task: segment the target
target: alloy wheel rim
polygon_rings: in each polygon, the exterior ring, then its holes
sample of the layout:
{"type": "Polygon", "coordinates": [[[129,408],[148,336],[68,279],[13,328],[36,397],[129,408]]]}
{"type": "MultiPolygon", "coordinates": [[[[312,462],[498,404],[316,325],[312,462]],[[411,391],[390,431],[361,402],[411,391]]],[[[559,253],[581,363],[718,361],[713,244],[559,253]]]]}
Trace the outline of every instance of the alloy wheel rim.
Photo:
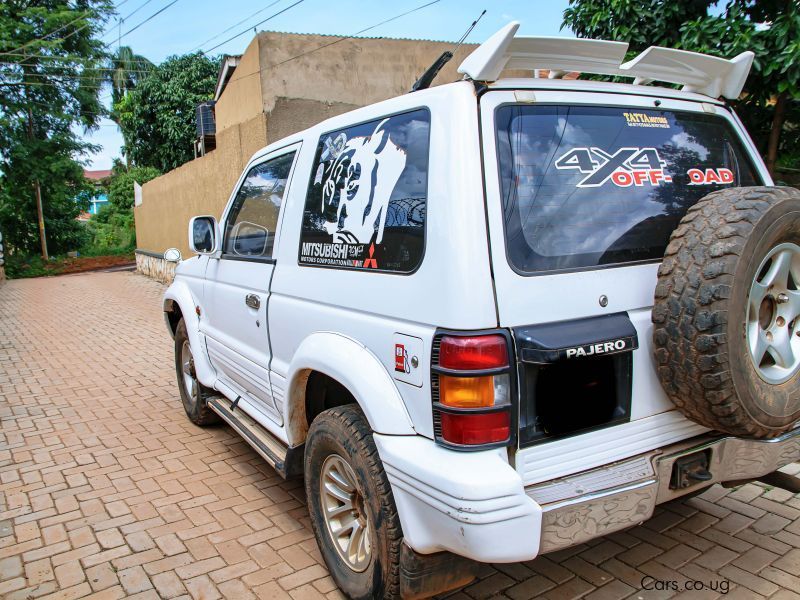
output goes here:
{"type": "Polygon", "coordinates": [[[760,377],[769,384],[780,384],[792,378],[800,367],[800,275],[800,246],[793,243],[783,243],[773,247],[756,270],[749,292],[746,325],[748,347],[752,361],[760,377]]]}
{"type": "Polygon", "coordinates": [[[323,463],[320,479],[320,497],[322,501],[322,511],[328,532],[340,557],[353,571],[362,572],[368,567],[371,559],[371,525],[364,504],[364,498],[359,489],[354,472],[348,463],[340,455],[332,454],[323,463]]]}
{"type": "Polygon", "coordinates": [[[181,350],[181,358],[183,382],[184,388],[189,398],[196,403],[199,389],[195,371],[193,356],[190,345],[188,341],[184,341],[181,350]]]}

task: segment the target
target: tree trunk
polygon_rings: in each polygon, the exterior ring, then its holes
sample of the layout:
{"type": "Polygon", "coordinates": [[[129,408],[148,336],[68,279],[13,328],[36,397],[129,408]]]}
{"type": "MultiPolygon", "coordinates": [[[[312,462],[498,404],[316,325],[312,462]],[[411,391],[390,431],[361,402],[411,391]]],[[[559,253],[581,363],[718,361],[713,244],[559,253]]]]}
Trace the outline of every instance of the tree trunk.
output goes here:
{"type": "Polygon", "coordinates": [[[785,115],[788,96],[788,92],[782,92],[777,96],[774,112],[769,139],[768,144],[766,165],[769,171],[770,175],[774,177],[780,138],[785,119],[785,115]]]}
{"type": "MultiPolygon", "coordinates": [[[[40,183],[37,177],[34,182],[35,201],[36,201],[38,227],[40,237],[41,251],[42,258],[46,261],[49,260],[49,256],[47,244],[42,200],[40,183]]],[[[29,140],[34,141],[33,116],[32,111],[29,105],[28,110],[28,128],[29,140]]]]}
{"type": "Polygon", "coordinates": [[[40,237],[42,258],[46,261],[49,260],[49,256],[46,237],[41,190],[40,182],[37,177],[34,184],[36,199],[38,224],[39,233],[40,237]]]}

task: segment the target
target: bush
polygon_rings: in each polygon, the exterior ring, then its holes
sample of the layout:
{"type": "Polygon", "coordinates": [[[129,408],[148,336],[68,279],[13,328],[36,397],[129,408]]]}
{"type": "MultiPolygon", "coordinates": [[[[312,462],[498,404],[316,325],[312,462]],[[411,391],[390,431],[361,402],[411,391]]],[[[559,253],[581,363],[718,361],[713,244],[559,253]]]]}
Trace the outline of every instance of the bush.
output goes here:
{"type": "Polygon", "coordinates": [[[85,225],[89,240],[81,249],[81,255],[95,256],[110,254],[132,252],[135,248],[135,235],[134,218],[131,211],[120,211],[113,205],[109,203],[101,208],[85,225]]]}

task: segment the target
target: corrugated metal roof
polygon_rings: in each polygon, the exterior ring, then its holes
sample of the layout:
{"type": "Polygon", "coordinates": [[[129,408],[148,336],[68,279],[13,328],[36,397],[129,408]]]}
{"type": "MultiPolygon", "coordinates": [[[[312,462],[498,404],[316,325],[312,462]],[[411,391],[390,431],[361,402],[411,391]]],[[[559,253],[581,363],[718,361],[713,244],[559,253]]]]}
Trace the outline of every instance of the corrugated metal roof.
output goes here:
{"type": "MultiPolygon", "coordinates": [[[[404,38],[381,36],[360,36],[345,34],[329,34],[321,33],[293,32],[269,30],[262,30],[257,33],[269,33],[302,36],[313,36],[338,38],[378,40],[399,41],[408,41],[429,42],[455,45],[456,41],[442,40],[436,40],[425,38],[404,38]]],[[[463,43],[464,47],[478,46],[478,43],[463,43]]]]}

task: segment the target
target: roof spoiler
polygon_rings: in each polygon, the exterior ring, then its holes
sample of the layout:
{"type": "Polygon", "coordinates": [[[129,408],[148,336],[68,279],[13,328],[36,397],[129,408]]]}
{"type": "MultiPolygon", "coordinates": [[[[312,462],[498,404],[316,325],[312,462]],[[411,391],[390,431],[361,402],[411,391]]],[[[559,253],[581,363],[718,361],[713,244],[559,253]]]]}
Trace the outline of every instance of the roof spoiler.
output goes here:
{"type": "Polygon", "coordinates": [[[755,53],[747,51],[730,60],[693,52],[659,47],[650,47],[629,62],[623,62],[628,47],[628,43],[588,39],[515,36],[520,22],[511,22],[478,47],[461,63],[458,72],[475,81],[496,81],[504,69],[527,70],[549,69],[551,78],[561,77],[565,72],[575,72],[633,77],[635,85],[659,81],[683,85],[683,91],[693,92],[713,97],[738,98],[749,73],[755,53]]]}

